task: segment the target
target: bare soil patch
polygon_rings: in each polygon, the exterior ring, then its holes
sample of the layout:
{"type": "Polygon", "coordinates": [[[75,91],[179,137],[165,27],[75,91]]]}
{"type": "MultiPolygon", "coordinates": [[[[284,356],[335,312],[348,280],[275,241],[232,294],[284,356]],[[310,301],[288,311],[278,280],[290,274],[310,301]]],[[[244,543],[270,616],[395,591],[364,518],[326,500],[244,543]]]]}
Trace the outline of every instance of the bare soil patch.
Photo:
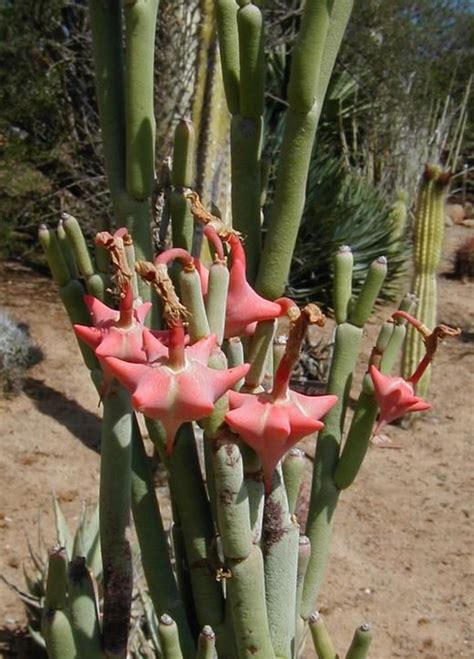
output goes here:
{"type": "MultiPolygon", "coordinates": [[[[330,566],[319,606],[341,653],[348,645],[355,626],[366,621],[373,624],[375,635],[371,655],[374,659],[404,658],[455,659],[474,656],[473,613],[473,468],[472,453],[474,418],[474,283],[464,283],[442,275],[452,270],[451,257],[461,241],[474,233],[471,227],[447,227],[444,258],[439,279],[439,321],[460,326],[464,332],[460,340],[441,345],[433,370],[431,395],[434,410],[422,416],[409,430],[391,426],[387,432],[395,449],[371,447],[357,482],[340,499],[330,566]]],[[[34,539],[39,515],[46,537],[54,541],[51,491],[56,492],[72,527],[77,519],[83,502],[94,503],[98,495],[100,412],[96,395],[52,283],[29,270],[5,264],[0,270],[0,304],[17,320],[29,324],[32,336],[45,353],[45,359],[31,370],[23,393],[13,400],[0,400],[0,472],[3,478],[0,493],[0,574],[23,587],[22,567],[28,556],[25,534],[34,539]]],[[[24,622],[22,608],[14,594],[0,581],[0,626],[12,629],[24,622]]],[[[367,355],[378,327],[374,321],[368,328],[365,349],[367,355]]],[[[384,308],[378,317],[385,318],[392,309],[384,308]]]]}

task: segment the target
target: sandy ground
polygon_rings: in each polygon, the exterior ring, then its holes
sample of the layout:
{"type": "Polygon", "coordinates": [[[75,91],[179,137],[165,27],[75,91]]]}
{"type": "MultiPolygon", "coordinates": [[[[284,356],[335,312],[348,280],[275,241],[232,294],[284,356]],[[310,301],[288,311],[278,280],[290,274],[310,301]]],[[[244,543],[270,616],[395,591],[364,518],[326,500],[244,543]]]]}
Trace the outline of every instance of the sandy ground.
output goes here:
{"type": "MultiPolygon", "coordinates": [[[[447,229],[445,257],[440,274],[439,321],[460,326],[465,331],[460,340],[447,342],[439,349],[433,373],[431,396],[434,410],[422,416],[410,431],[391,426],[388,432],[393,448],[371,447],[358,481],[340,498],[332,556],[319,605],[339,651],[344,652],[357,625],[367,621],[373,625],[375,636],[370,657],[379,659],[423,657],[427,659],[474,658],[473,613],[473,470],[474,384],[474,283],[460,283],[441,274],[450,270],[453,250],[464,238],[473,235],[473,229],[454,226],[447,229]]],[[[97,452],[100,412],[95,394],[51,282],[27,270],[5,264],[0,273],[0,304],[18,321],[29,323],[32,336],[45,352],[45,359],[30,371],[24,392],[14,400],[0,400],[0,472],[3,480],[0,495],[0,574],[23,587],[23,565],[28,556],[25,535],[35,538],[38,516],[48,542],[54,541],[51,491],[58,495],[71,526],[75,524],[83,501],[93,503],[97,499],[99,458],[97,452]]],[[[13,593],[0,581],[0,626],[12,630],[24,621],[22,609],[13,593]]],[[[368,327],[366,355],[377,326],[368,327]]],[[[1,653],[3,633],[0,637],[0,656],[15,656],[1,653]]]]}

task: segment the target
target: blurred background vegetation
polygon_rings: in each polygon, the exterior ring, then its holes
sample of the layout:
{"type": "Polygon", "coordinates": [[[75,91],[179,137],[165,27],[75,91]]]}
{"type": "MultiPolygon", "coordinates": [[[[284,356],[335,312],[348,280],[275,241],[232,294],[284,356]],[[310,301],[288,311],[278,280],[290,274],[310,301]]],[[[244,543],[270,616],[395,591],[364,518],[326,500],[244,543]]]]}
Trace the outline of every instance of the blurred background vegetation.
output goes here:
{"type": "MultiPolygon", "coordinates": [[[[300,300],[310,297],[324,303],[330,302],[331,256],[340,244],[350,244],[356,256],[356,271],[361,277],[369,261],[383,253],[389,257],[391,270],[384,294],[392,298],[400,287],[407,261],[409,215],[424,161],[439,161],[455,170],[454,191],[466,198],[474,194],[469,174],[473,166],[474,133],[470,74],[474,57],[474,14],[470,0],[356,0],[353,15],[334,73],[320,123],[308,185],[307,201],[289,284],[290,292],[300,300]]],[[[0,0],[0,257],[41,264],[35,235],[39,222],[55,223],[62,209],[76,215],[92,234],[97,216],[112,217],[102,163],[86,0],[0,0]]],[[[212,29],[214,3],[209,0],[160,0],[156,56],[157,170],[170,154],[173,126],[177,118],[189,114],[198,125],[198,152],[196,164],[196,188],[222,208],[228,191],[225,147],[218,172],[206,172],[213,137],[209,125],[226,112],[215,92],[219,70],[217,47],[212,29]]],[[[264,213],[271,206],[274,175],[272,164],[279,151],[292,46],[300,18],[302,0],[269,0],[260,3],[266,12],[268,84],[264,153],[268,171],[264,213]]]]}

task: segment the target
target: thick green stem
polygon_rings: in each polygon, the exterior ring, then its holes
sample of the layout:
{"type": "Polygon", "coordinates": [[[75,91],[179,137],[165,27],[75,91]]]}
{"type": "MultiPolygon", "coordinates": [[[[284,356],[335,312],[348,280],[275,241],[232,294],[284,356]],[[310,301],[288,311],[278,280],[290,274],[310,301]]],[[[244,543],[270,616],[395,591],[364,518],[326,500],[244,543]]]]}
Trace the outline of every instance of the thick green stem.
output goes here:
{"type": "Polygon", "coordinates": [[[295,447],[289,451],[282,464],[282,471],[288,498],[289,514],[294,514],[297,504],[299,494],[303,480],[305,463],[305,453],[299,449],[295,447]]]}
{"type": "Polygon", "coordinates": [[[243,460],[239,449],[231,434],[227,431],[226,433],[222,432],[220,438],[214,441],[213,452],[213,461],[216,493],[217,521],[223,549],[226,559],[245,559],[250,553],[252,545],[248,496],[244,482],[243,460]]]}
{"type": "Polygon", "coordinates": [[[100,536],[104,575],[104,601],[103,628],[104,648],[108,657],[126,657],[133,582],[132,563],[130,540],[131,461],[131,443],[133,420],[134,418],[128,393],[115,383],[103,400],[104,410],[102,426],[101,461],[100,496],[100,536]]]}
{"type": "Polygon", "coordinates": [[[296,606],[295,610],[296,626],[296,640],[295,647],[299,648],[301,643],[304,642],[305,623],[299,615],[303,593],[304,581],[311,554],[311,545],[308,537],[304,535],[300,535],[299,540],[297,569],[296,590],[296,606]]]}
{"type": "Polygon", "coordinates": [[[339,659],[335,649],[321,615],[317,612],[313,612],[309,618],[309,626],[314,646],[318,659],[339,659]]]}
{"type": "Polygon", "coordinates": [[[183,659],[183,655],[180,646],[179,639],[178,628],[174,620],[167,614],[164,614],[159,618],[158,630],[161,652],[163,659],[183,659]]]}
{"type": "Polygon", "coordinates": [[[240,74],[239,51],[237,20],[237,16],[238,6],[235,0],[216,0],[216,17],[222,68],[222,73],[227,103],[229,111],[233,114],[238,114],[240,106],[240,74]]]}
{"type": "Polygon", "coordinates": [[[206,625],[202,630],[199,636],[198,641],[198,651],[195,659],[214,659],[215,655],[215,634],[210,626],[206,625]]]}
{"type": "Polygon", "coordinates": [[[186,657],[191,657],[195,651],[195,647],[188,624],[184,608],[173,573],[169,555],[168,544],[154,487],[153,478],[143,442],[136,419],[133,426],[132,445],[132,457],[131,498],[133,517],[140,547],[141,558],[148,589],[157,617],[166,612],[170,614],[178,625],[180,644],[186,657]]]}
{"type": "Polygon", "coordinates": [[[281,471],[279,467],[274,472],[271,491],[265,501],[262,544],[265,567],[265,591],[269,625],[273,648],[277,657],[288,659],[294,656],[296,641],[296,616],[289,613],[296,611],[296,592],[299,534],[299,526],[294,517],[290,515],[287,496],[281,471]]]}
{"type": "MultiPolygon", "coordinates": [[[[362,383],[362,390],[359,396],[345,444],[336,469],[334,478],[338,489],[345,489],[351,485],[358,473],[367,451],[378,409],[374,396],[374,390],[370,376],[366,374],[362,383]]],[[[390,373],[398,356],[406,335],[406,324],[398,320],[395,324],[390,321],[384,323],[378,337],[374,352],[376,357],[380,362],[380,371],[385,374],[390,373]]],[[[400,304],[400,309],[410,311],[414,303],[413,296],[407,294],[400,304]]]]}
{"type": "Polygon", "coordinates": [[[149,198],[152,194],[154,179],[155,124],[153,103],[154,55],[156,20],[159,0],[126,0],[124,4],[126,47],[126,96],[125,100],[126,122],[126,189],[131,198],[141,200],[149,198]]]}
{"type": "Polygon", "coordinates": [[[190,314],[188,320],[188,332],[193,342],[210,335],[210,330],[203,298],[200,280],[197,270],[188,270],[184,269],[180,274],[180,288],[181,298],[183,302],[190,314]]]}
{"type": "Polygon", "coordinates": [[[311,541],[311,557],[306,576],[302,603],[301,616],[306,620],[314,607],[315,600],[321,586],[328,557],[335,511],[340,493],[333,480],[338,462],[345,416],[354,371],[363,334],[363,325],[369,317],[386,273],[386,259],[380,258],[372,263],[363,286],[351,315],[351,321],[337,325],[334,352],[328,382],[327,393],[338,395],[338,402],[324,418],[325,427],[319,434],[314,463],[312,486],[306,533],[311,541]]]}
{"type": "Polygon", "coordinates": [[[173,246],[185,249],[190,253],[193,246],[194,221],[186,195],[187,188],[193,187],[194,136],[194,128],[192,122],[182,119],[176,127],[175,133],[171,181],[174,189],[171,193],[169,202],[172,221],[172,232],[173,246]]]}
{"type": "Polygon", "coordinates": [[[206,302],[206,312],[209,324],[210,332],[216,335],[218,344],[222,346],[225,324],[225,314],[228,288],[229,284],[229,271],[226,265],[220,262],[216,262],[211,265],[209,275],[208,292],[206,302]]]}
{"type": "Polygon", "coordinates": [[[372,632],[370,627],[367,623],[359,627],[355,632],[349,649],[346,655],[346,659],[367,659],[369,649],[372,639],[372,632]]]}
{"type": "Polygon", "coordinates": [[[224,600],[221,586],[216,580],[216,562],[213,555],[214,531],[208,500],[201,474],[192,425],[184,423],[178,432],[174,445],[173,452],[169,462],[171,495],[177,510],[183,535],[199,627],[209,623],[216,631],[224,620],[224,600]]]}
{"type": "Polygon", "coordinates": [[[268,229],[259,269],[256,285],[258,292],[272,300],[282,295],[286,284],[299,226],[304,207],[306,183],[315,134],[329,78],[352,8],[353,0],[335,0],[331,3],[321,2],[305,2],[301,28],[295,44],[288,93],[289,102],[278,170],[274,200],[268,223],[268,229]]]}
{"type": "Polygon", "coordinates": [[[42,621],[42,632],[50,659],[75,659],[77,655],[71,624],[65,609],[67,605],[67,555],[65,549],[61,547],[55,547],[49,556],[45,598],[42,621]]]}
{"type": "Polygon", "coordinates": [[[93,577],[86,564],[85,558],[78,556],[70,563],[68,573],[69,581],[68,586],[69,604],[71,623],[76,644],[78,657],[86,657],[92,659],[103,659],[104,655],[101,645],[101,634],[99,618],[98,602],[96,596],[96,584],[94,584],[93,577]]]}
{"type": "Polygon", "coordinates": [[[247,279],[252,286],[256,278],[261,249],[261,216],[260,197],[261,193],[260,178],[260,163],[263,122],[262,118],[245,117],[234,115],[231,121],[231,176],[232,218],[233,226],[243,234],[245,242],[247,279]]]}
{"type": "Polygon", "coordinates": [[[276,320],[258,322],[256,330],[251,342],[249,352],[247,358],[251,365],[250,369],[245,379],[244,391],[253,392],[261,385],[266,375],[268,359],[268,355],[273,346],[273,340],[276,330],[277,324],[276,320]]]}
{"type": "Polygon", "coordinates": [[[235,634],[235,640],[239,659],[253,659],[257,657],[263,659],[276,659],[271,642],[263,584],[264,580],[264,565],[261,549],[253,544],[251,553],[245,560],[237,561],[228,561],[227,567],[231,570],[231,577],[227,580],[226,585],[235,634]]]}

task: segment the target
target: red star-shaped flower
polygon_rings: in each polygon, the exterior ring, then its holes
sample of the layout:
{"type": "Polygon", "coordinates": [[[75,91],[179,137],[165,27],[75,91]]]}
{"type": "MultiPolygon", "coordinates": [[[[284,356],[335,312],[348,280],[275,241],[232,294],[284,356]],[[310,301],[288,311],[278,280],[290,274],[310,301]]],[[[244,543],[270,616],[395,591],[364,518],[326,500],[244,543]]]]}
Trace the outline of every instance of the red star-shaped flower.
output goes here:
{"type": "Polygon", "coordinates": [[[229,392],[230,411],[225,415],[225,421],[259,456],[263,467],[266,491],[270,491],[273,471],[283,456],[304,437],[322,429],[324,425],[320,419],[335,405],[338,397],[331,395],[310,397],[288,389],[285,398],[274,399],[273,395],[265,392],[257,395],[229,392]]]}
{"type": "Polygon", "coordinates": [[[232,264],[230,268],[229,286],[227,299],[225,328],[224,335],[227,339],[237,336],[253,334],[257,322],[276,318],[282,315],[284,311],[278,301],[272,302],[258,295],[251,287],[246,278],[246,259],[243,247],[238,237],[232,234],[227,237],[232,251],[232,264]]]}
{"type": "Polygon", "coordinates": [[[374,365],[370,365],[369,371],[374,385],[374,395],[380,410],[378,423],[373,434],[378,434],[385,425],[403,416],[408,413],[428,410],[432,407],[430,403],[415,395],[413,381],[408,381],[399,376],[390,376],[382,374],[374,365]]]}
{"type": "MultiPolygon", "coordinates": [[[[152,364],[140,364],[127,362],[113,357],[105,357],[104,361],[112,373],[132,393],[132,405],[144,415],[161,421],[167,434],[167,453],[171,455],[174,438],[178,429],[183,423],[201,419],[207,416],[213,411],[215,402],[245,376],[249,368],[249,363],[231,369],[221,370],[210,369],[207,365],[210,355],[216,345],[216,337],[212,335],[187,348],[177,345],[181,338],[170,344],[170,356],[161,358],[152,364]],[[173,352],[184,351],[184,359],[174,360],[173,352]]],[[[173,328],[178,332],[183,328],[173,328]]]]}

